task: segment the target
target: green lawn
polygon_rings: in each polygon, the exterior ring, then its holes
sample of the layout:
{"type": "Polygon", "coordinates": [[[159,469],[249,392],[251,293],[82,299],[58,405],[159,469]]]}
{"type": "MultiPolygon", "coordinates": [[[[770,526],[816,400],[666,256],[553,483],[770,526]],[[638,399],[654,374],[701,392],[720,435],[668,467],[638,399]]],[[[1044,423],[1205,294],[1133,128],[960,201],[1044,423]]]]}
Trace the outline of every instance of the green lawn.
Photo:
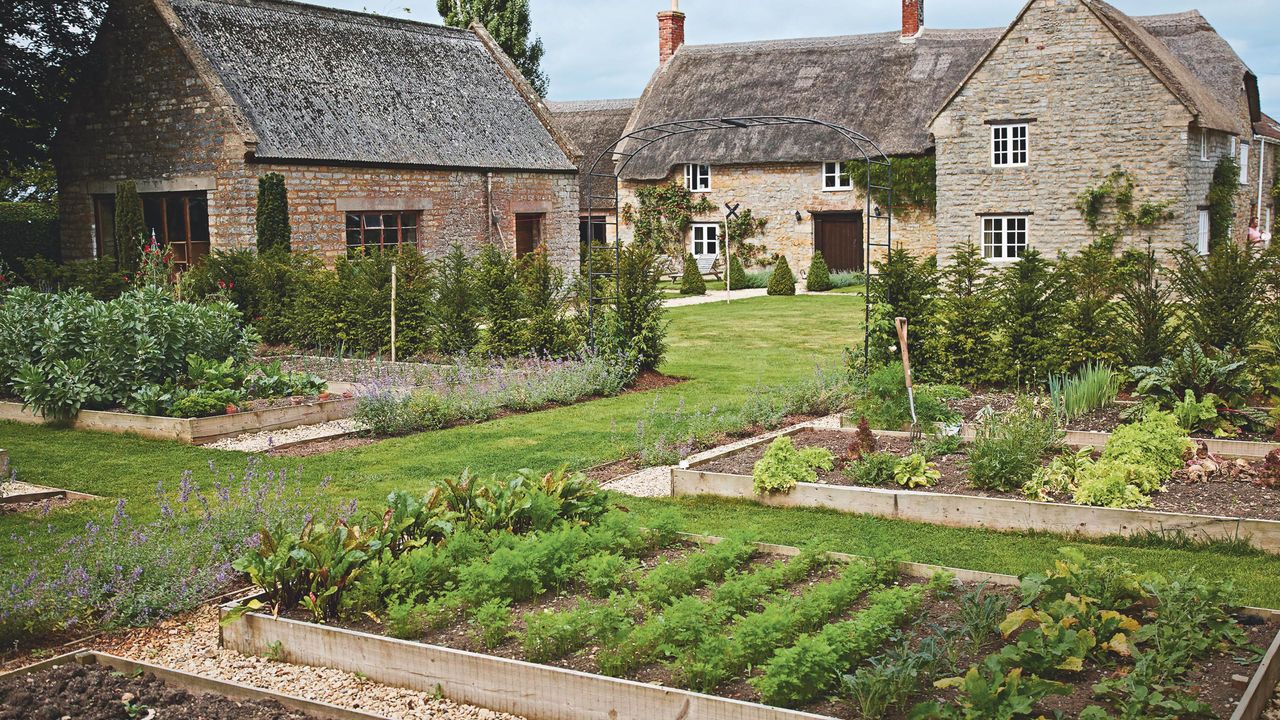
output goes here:
{"type": "MultiPolygon", "coordinates": [[[[379,503],[392,489],[423,490],[435,478],[453,476],[466,467],[479,474],[504,473],[522,467],[547,469],[564,464],[580,469],[628,455],[635,428],[651,407],[703,409],[738,405],[761,383],[776,383],[810,374],[816,365],[838,363],[845,347],[860,346],[863,307],[858,298],[804,295],[792,298],[759,298],[726,305],[717,303],[673,309],[668,359],[662,370],[690,381],[662,391],[638,393],[469,426],[386,441],[368,447],[297,461],[267,460],[265,467],[300,467],[312,482],[331,476],[328,492],[336,500],[354,497],[366,505],[379,503]]],[[[673,504],[684,513],[689,531],[720,534],[743,529],[762,540],[798,545],[812,543],[833,549],[1017,574],[1046,567],[1065,539],[1048,536],[1011,535],[952,529],[827,512],[767,509],[742,502],[623,500],[642,515],[673,504]]],[[[132,513],[155,512],[151,499],[158,481],[175,484],[184,469],[196,470],[196,478],[207,478],[210,459],[222,473],[244,471],[246,456],[120,436],[0,423],[0,445],[7,448],[22,479],[127,500],[132,513]]],[[[1115,554],[1148,567],[1177,572],[1191,569],[1234,578],[1247,603],[1280,606],[1280,559],[1221,548],[1195,550],[1073,542],[1091,554],[1115,554]]],[[[49,544],[110,513],[114,502],[81,503],[45,518],[0,515],[0,539],[34,527],[51,528],[42,542],[49,544]]]]}

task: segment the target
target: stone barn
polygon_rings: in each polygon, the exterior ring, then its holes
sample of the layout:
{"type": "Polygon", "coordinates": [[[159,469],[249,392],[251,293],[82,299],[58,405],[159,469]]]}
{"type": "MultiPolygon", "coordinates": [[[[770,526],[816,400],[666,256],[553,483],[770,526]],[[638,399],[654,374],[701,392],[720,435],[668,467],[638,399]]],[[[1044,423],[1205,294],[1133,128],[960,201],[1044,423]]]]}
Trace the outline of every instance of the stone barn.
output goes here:
{"type": "Polygon", "coordinates": [[[64,258],[73,259],[117,257],[112,218],[116,182],[134,180],[142,196],[147,227],[185,263],[195,262],[212,250],[254,246],[257,178],[272,171],[285,175],[295,247],[333,259],[359,248],[413,246],[434,257],[456,242],[472,251],[484,243],[499,243],[519,255],[541,246],[564,269],[577,269],[578,191],[575,144],[559,132],[546,106],[480,25],[464,30],[277,0],[112,0],[91,56],[93,72],[80,83],[55,145],[64,258]]]}

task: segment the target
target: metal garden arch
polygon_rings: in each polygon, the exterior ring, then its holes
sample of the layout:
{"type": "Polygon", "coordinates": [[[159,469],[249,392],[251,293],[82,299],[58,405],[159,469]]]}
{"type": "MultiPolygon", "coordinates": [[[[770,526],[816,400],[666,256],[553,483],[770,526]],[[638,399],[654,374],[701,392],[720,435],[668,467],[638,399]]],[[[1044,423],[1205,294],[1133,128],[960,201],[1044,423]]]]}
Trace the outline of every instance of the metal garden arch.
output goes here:
{"type": "MultiPolygon", "coordinates": [[[[869,325],[870,311],[870,265],[872,248],[884,248],[887,254],[892,250],[892,218],[893,196],[892,168],[888,158],[876,143],[863,134],[840,125],[811,118],[787,116],[750,116],[683,120],[661,123],[626,133],[598,155],[586,175],[587,213],[588,341],[594,347],[596,307],[617,298],[620,293],[620,279],[617,272],[621,255],[620,226],[620,178],[630,161],[654,144],[688,133],[778,126],[805,125],[824,127],[844,137],[856,151],[853,160],[861,156],[866,173],[864,218],[865,228],[863,255],[867,286],[864,321],[869,325]],[[604,246],[611,244],[608,227],[612,226],[613,272],[597,272],[594,266],[595,227],[605,226],[604,246]],[[613,297],[597,295],[597,280],[613,279],[613,297]],[[601,173],[598,168],[610,155],[617,158],[613,173],[601,173]],[[603,179],[612,179],[612,194],[597,194],[596,185],[603,179]],[[881,208],[871,199],[875,191],[887,192],[888,207],[881,208]],[[609,209],[605,202],[612,205],[612,218],[597,222],[595,213],[609,209]],[[883,225],[884,242],[875,242],[876,223],[883,225]],[[883,180],[876,177],[872,170],[877,167],[883,168],[883,180]],[[627,141],[635,141],[635,145],[618,152],[627,141]]],[[[868,349],[864,339],[864,353],[868,349]]]]}

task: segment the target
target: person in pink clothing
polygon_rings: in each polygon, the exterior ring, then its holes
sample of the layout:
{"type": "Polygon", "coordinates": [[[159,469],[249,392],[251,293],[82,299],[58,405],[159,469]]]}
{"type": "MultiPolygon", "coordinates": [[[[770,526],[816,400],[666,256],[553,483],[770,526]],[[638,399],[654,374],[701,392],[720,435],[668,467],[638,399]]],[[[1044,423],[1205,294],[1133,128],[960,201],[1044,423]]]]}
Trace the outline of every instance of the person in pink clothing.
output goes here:
{"type": "Polygon", "coordinates": [[[1255,216],[1251,218],[1247,234],[1247,240],[1250,246],[1262,245],[1263,240],[1263,236],[1259,226],[1259,218],[1255,216]]]}

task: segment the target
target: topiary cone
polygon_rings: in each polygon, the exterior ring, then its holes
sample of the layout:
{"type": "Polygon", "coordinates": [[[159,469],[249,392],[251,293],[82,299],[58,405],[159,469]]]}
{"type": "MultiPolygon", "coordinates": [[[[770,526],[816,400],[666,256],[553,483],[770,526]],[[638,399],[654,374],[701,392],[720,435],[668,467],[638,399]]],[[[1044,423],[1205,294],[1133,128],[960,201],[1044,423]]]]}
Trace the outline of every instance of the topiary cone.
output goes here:
{"type": "Polygon", "coordinates": [[[749,282],[746,272],[737,256],[733,254],[730,261],[730,271],[729,276],[730,284],[730,288],[734,290],[746,288],[749,282]]]}
{"type": "Polygon", "coordinates": [[[692,253],[688,253],[685,259],[680,291],[681,295],[705,295],[707,290],[704,279],[703,279],[696,260],[692,253]]]}
{"type": "Polygon", "coordinates": [[[767,289],[767,295],[791,296],[796,294],[796,283],[794,275],[785,256],[779,259],[772,272],[767,289]]]}
{"type": "Polygon", "coordinates": [[[815,251],[807,276],[806,283],[806,289],[811,292],[824,292],[832,289],[832,284],[829,269],[821,252],[815,251]]]}

